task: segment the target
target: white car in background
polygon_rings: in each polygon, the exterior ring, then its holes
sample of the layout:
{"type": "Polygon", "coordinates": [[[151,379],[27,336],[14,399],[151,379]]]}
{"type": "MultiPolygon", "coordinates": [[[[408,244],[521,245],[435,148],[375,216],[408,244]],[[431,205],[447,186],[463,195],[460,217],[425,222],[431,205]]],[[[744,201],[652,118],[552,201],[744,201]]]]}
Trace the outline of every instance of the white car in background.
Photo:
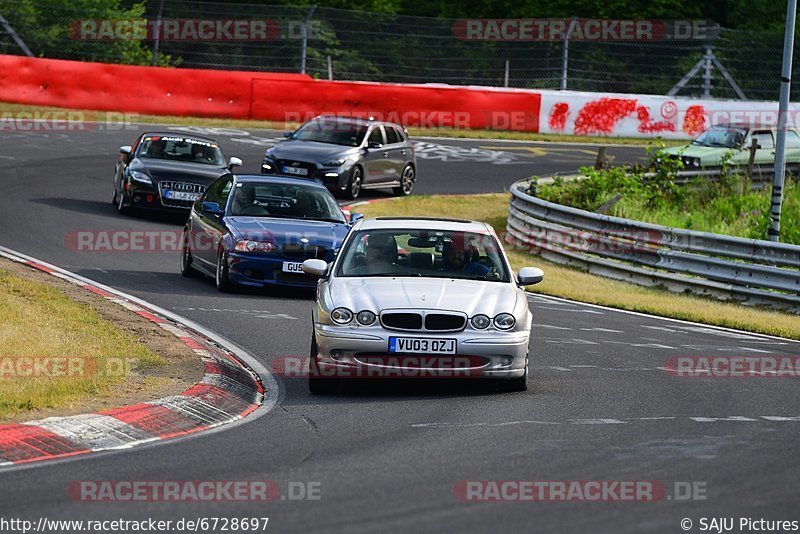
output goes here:
{"type": "Polygon", "coordinates": [[[344,377],[465,376],[496,380],[503,390],[521,391],[526,389],[529,340],[532,318],[523,286],[536,284],[544,278],[539,268],[527,267],[514,274],[494,230],[486,223],[441,219],[401,218],[362,219],[354,225],[335,260],[330,264],[318,259],[308,259],[301,265],[305,273],[320,277],[314,311],[310,360],[309,387],[313,393],[332,393],[344,377]]]}

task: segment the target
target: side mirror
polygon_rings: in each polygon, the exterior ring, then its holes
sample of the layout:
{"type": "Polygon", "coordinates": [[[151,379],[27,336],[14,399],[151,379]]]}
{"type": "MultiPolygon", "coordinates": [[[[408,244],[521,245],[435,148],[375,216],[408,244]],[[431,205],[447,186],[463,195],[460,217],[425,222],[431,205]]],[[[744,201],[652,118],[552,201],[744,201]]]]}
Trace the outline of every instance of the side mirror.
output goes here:
{"type": "Polygon", "coordinates": [[[217,216],[221,216],[224,213],[217,202],[206,202],[208,201],[202,203],[202,208],[204,212],[217,216]]]}
{"type": "Polygon", "coordinates": [[[319,259],[307,259],[302,263],[301,268],[303,272],[309,275],[320,277],[326,276],[329,267],[328,263],[323,260],[319,259]]]}
{"type": "Polygon", "coordinates": [[[522,267],[517,276],[519,286],[525,286],[537,284],[542,281],[544,277],[544,273],[541,269],[533,267],[522,267]]]}
{"type": "Polygon", "coordinates": [[[229,163],[227,168],[232,171],[234,167],[242,166],[243,162],[240,158],[236,157],[232,157],[229,159],[229,163]]]}
{"type": "Polygon", "coordinates": [[[375,142],[369,142],[367,146],[368,149],[378,149],[382,148],[383,145],[381,143],[375,142]]]}
{"type": "Polygon", "coordinates": [[[287,138],[291,137],[292,133],[293,132],[287,131],[283,132],[283,138],[287,138]]]}
{"type": "Polygon", "coordinates": [[[364,218],[364,214],[360,213],[351,213],[350,216],[349,223],[351,226],[353,225],[360,220],[364,218]]]}

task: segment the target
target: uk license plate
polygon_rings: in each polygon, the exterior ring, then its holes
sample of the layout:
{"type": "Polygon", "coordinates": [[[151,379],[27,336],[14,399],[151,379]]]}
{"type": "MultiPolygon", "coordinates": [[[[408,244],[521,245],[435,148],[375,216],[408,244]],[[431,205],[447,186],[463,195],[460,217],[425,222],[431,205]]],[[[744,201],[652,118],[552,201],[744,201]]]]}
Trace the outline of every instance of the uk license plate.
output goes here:
{"type": "Polygon", "coordinates": [[[456,354],[456,339],[450,339],[430,338],[408,337],[389,337],[389,352],[394,353],[440,354],[456,354]]]}
{"type": "Polygon", "coordinates": [[[283,262],[282,271],[286,273],[303,274],[302,267],[302,262],[283,262]]]}
{"type": "Polygon", "coordinates": [[[283,166],[283,173],[286,174],[296,175],[303,176],[308,176],[308,169],[300,167],[287,166],[283,166]]]}

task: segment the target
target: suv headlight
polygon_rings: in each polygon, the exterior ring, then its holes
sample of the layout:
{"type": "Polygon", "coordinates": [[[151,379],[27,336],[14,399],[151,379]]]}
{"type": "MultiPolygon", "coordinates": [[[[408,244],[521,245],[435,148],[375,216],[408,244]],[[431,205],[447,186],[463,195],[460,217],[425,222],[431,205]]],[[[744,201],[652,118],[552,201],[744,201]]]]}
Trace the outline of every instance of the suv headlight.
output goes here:
{"type": "Polygon", "coordinates": [[[130,177],[135,181],[146,184],[152,185],[152,181],[150,177],[146,173],[139,171],[134,170],[130,170],[130,177]]]}
{"type": "Polygon", "coordinates": [[[491,323],[490,317],[480,314],[473,317],[470,322],[471,322],[472,327],[476,329],[481,330],[488,328],[491,323]]]}
{"type": "Polygon", "coordinates": [[[340,307],[333,310],[330,315],[332,320],[337,324],[344,325],[350,323],[353,317],[353,313],[347,308],[340,307]]]}
{"type": "Polygon", "coordinates": [[[275,247],[273,243],[248,240],[241,240],[236,242],[233,250],[240,252],[261,252],[268,253],[272,251],[275,247]]]}
{"type": "Polygon", "coordinates": [[[501,330],[508,330],[514,327],[515,323],[515,319],[514,316],[508,313],[502,313],[497,315],[494,319],[494,323],[495,327],[501,330]]]}
{"type": "Polygon", "coordinates": [[[340,159],[335,159],[323,162],[322,165],[326,167],[338,167],[344,164],[347,160],[347,158],[338,158],[340,159]]]}

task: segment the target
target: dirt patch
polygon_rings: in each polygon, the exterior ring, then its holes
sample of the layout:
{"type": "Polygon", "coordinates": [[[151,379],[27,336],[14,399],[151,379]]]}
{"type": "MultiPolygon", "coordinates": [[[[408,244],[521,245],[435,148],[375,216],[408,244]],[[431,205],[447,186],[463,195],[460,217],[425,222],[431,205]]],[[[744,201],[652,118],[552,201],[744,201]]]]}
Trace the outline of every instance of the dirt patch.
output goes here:
{"type": "Polygon", "coordinates": [[[54,416],[63,416],[94,412],[122,406],[135,404],[181,393],[198,382],[203,377],[203,365],[197,354],[171,334],[150,321],[117,304],[78,286],[23,264],[0,258],[0,268],[21,277],[43,283],[57,288],[72,300],[89,305],[103,318],[134,337],[164,359],[165,365],[141,370],[132,370],[121,383],[110,385],[103,395],[83,399],[58,408],[37,410],[19,413],[3,422],[18,422],[54,416]]]}

